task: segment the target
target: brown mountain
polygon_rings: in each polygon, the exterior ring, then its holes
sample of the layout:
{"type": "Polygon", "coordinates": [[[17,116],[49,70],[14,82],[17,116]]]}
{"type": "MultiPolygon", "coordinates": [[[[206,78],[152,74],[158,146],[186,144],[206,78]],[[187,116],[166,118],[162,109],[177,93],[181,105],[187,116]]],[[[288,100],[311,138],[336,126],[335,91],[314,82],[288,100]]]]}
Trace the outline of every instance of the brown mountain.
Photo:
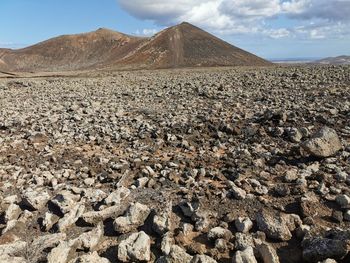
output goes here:
{"type": "Polygon", "coordinates": [[[132,69],[147,68],[197,67],[202,66],[261,66],[270,65],[271,63],[232,45],[188,23],[183,23],[176,26],[168,28],[149,38],[136,37],[105,29],[100,29],[94,32],[74,35],[66,35],[54,38],[26,48],[16,50],[0,49],[0,70],[13,71],[61,71],[102,68],[128,68],[132,69]]]}

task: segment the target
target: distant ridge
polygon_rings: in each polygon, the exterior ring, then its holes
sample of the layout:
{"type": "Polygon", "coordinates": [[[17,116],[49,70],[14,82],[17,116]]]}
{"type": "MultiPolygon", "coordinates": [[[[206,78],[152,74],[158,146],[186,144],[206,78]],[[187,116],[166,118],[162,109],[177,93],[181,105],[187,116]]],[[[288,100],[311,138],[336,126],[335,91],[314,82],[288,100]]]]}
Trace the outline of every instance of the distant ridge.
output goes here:
{"type": "Polygon", "coordinates": [[[0,49],[0,70],[7,71],[63,71],[104,68],[127,69],[138,69],[147,68],[151,69],[162,68],[218,66],[266,66],[272,64],[267,61],[230,44],[188,23],[184,22],[179,25],[166,29],[149,38],[132,36],[102,28],[93,32],[81,34],[59,36],[26,48],[16,50],[0,49]]]}
{"type": "Polygon", "coordinates": [[[343,55],[345,56],[331,57],[330,57],[315,61],[314,63],[320,64],[324,64],[329,65],[329,64],[336,65],[350,65],[350,56],[347,56],[343,55]]]}

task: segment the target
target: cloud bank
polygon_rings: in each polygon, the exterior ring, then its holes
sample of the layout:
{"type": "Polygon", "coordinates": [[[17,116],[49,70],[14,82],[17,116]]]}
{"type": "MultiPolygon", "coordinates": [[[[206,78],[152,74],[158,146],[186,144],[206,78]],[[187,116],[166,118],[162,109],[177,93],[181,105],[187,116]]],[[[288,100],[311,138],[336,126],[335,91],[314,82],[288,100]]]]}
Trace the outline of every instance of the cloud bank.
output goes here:
{"type": "Polygon", "coordinates": [[[349,35],[350,21],[350,0],[175,0],[171,1],[157,0],[117,0],[122,8],[135,17],[145,20],[150,20],[160,26],[168,26],[187,21],[211,31],[222,34],[254,34],[268,36],[272,38],[282,38],[293,37],[314,39],[318,39],[331,37],[336,38],[341,38],[349,35]]]}

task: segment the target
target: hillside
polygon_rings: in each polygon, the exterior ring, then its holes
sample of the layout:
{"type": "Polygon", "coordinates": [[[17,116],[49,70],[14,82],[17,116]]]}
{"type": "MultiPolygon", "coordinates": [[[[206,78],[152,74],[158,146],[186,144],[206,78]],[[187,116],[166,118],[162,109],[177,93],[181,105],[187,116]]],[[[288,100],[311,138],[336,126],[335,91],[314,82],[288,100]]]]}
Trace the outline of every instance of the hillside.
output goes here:
{"type": "Polygon", "coordinates": [[[88,33],[73,35],[66,35],[54,38],[23,49],[16,50],[0,49],[0,70],[21,71],[63,71],[104,68],[114,68],[118,69],[125,68],[135,69],[144,68],[200,67],[205,66],[265,66],[271,63],[234,46],[188,23],[183,23],[164,30],[152,37],[146,38],[131,36],[106,29],[101,29],[88,33]]]}
{"type": "Polygon", "coordinates": [[[316,61],[315,63],[320,64],[325,64],[330,65],[328,64],[337,65],[350,65],[350,56],[339,56],[337,57],[330,57],[316,61]]]}

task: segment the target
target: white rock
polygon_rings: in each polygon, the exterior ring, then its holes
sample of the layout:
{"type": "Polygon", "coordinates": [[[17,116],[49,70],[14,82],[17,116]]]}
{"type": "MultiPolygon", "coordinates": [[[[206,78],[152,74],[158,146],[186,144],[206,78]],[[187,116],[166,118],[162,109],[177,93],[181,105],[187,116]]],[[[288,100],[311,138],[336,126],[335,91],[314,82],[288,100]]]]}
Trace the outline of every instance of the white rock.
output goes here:
{"type": "Polygon", "coordinates": [[[264,263],[280,263],[279,258],[277,254],[275,249],[271,246],[269,244],[263,243],[257,247],[259,253],[262,258],[264,263]]]}
{"type": "Polygon", "coordinates": [[[208,233],[208,238],[213,240],[221,238],[228,240],[230,240],[232,238],[232,234],[230,230],[220,227],[214,227],[216,228],[212,228],[208,233]]]}
{"type": "Polygon", "coordinates": [[[254,252],[252,247],[249,247],[242,251],[237,251],[234,256],[232,262],[235,263],[257,263],[257,261],[254,255],[254,252]]]}
{"type": "Polygon", "coordinates": [[[46,204],[50,198],[50,196],[48,192],[44,189],[40,189],[32,190],[34,189],[29,189],[23,193],[22,199],[25,205],[29,206],[31,209],[38,210],[42,209],[46,204]]]}
{"type": "Polygon", "coordinates": [[[252,228],[253,226],[253,222],[248,218],[247,218],[240,217],[235,220],[235,225],[238,232],[248,233],[252,228]]]}
{"type": "Polygon", "coordinates": [[[27,243],[23,241],[18,240],[16,241],[11,243],[7,243],[0,245],[0,255],[16,256],[18,254],[22,252],[26,248],[27,244],[27,243]]]}
{"type": "Polygon", "coordinates": [[[77,239],[78,244],[80,249],[88,249],[91,251],[98,245],[100,241],[103,236],[104,232],[103,225],[101,222],[96,228],[89,232],[84,233],[80,235],[77,239]]]}
{"type": "Polygon", "coordinates": [[[97,252],[93,252],[79,257],[68,262],[71,263],[109,263],[111,262],[107,259],[99,256],[97,252]]]}
{"type": "Polygon", "coordinates": [[[47,262],[50,263],[67,263],[69,257],[72,252],[75,251],[77,244],[76,245],[76,240],[71,240],[73,241],[61,241],[59,245],[51,250],[51,251],[48,255],[47,262]]]}
{"type": "Polygon", "coordinates": [[[22,211],[18,205],[13,203],[12,203],[7,209],[5,213],[5,222],[7,222],[13,220],[17,220],[19,217],[22,211]]]}
{"type": "Polygon", "coordinates": [[[70,210],[65,216],[58,221],[58,230],[62,232],[64,231],[76,222],[83,214],[85,210],[85,206],[81,204],[78,204],[70,210]]]}
{"type": "Polygon", "coordinates": [[[150,212],[150,209],[145,205],[139,203],[135,203],[130,206],[127,211],[125,216],[119,217],[114,220],[114,230],[120,233],[125,233],[129,232],[138,227],[144,224],[144,222],[148,216],[150,212]]]}
{"type": "Polygon", "coordinates": [[[137,233],[132,234],[126,239],[122,241],[121,242],[118,247],[118,259],[123,262],[146,261],[150,261],[151,257],[150,244],[150,239],[148,235],[142,231],[137,233]]]}
{"type": "Polygon", "coordinates": [[[126,198],[127,198],[130,193],[130,191],[128,188],[124,187],[120,187],[115,191],[110,194],[104,201],[107,205],[111,205],[110,204],[114,205],[118,205],[126,198]]]}

